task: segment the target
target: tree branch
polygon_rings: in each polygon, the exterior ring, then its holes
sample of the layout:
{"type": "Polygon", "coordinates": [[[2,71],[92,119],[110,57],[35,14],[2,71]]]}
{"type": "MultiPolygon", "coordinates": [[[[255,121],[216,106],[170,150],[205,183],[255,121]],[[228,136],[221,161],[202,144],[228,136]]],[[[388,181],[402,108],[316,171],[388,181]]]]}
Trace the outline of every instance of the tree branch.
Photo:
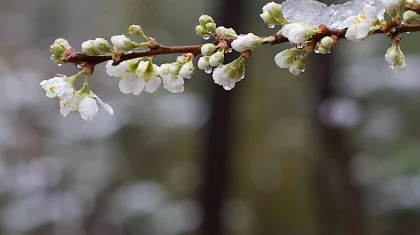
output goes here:
{"type": "MultiPolygon", "coordinates": [[[[168,54],[172,54],[191,53],[196,56],[200,54],[201,46],[203,45],[175,46],[166,46],[158,43],[155,47],[145,50],[128,53],[124,53],[120,55],[91,55],[80,52],[74,52],[61,59],[63,63],[84,64],[96,65],[110,60],[114,61],[113,65],[117,65],[124,61],[141,57],[154,56],[168,54]]],[[[380,29],[372,33],[377,34],[385,34],[392,36],[407,32],[420,32],[420,24],[399,25],[389,24],[390,25],[385,25],[380,29]]],[[[312,40],[307,44],[312,45],[312,49],[314,50],[317,42],[319,42],[324,36],[334,36],[336,40],[345,38],[346,29],[329,29],[324,25],[320,25],[321,31],[322,32],[314,34],[312,40]]],[[[289,42],[287,38],[281,35],[276,35],[272,36],[273,40],[263,43],[273,45],[289,42]]],[[[229,47],[233,39],[223,39],[229,47]]],[[[216,45],[220,42],[215,40],[214,44],[216,45]]]]}

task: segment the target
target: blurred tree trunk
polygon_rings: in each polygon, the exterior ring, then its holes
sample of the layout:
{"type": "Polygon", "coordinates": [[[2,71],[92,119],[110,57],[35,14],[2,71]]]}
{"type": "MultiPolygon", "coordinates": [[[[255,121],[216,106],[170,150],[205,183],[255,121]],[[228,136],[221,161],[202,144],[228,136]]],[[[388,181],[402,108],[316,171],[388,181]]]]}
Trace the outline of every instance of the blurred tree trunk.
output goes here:
{"type": "MultiPolygon", "coordinates": [[[[202,166],[203,178],[203,182],[201,190],[201,203],[203,207],[203,220],[200,229],[200,234],[205,235],[221,235],[226,234],[222,221],[221,214],[222,207],[225,200],[231,177],[231,153],[233,142],[232,132],[233,132],[232,110],[234,102],[233,98],[235,97],[240,89],[236,88],[229,92],[224,90],[221,86],[213,85],[211,88],[210,117],[207,126],[207,133],[202,166]]],[[[243,26],[246,0],[219,0],[218,9],[219,16],[215,18],[216,23],[227,27],[231,27],[240,32],[243,26]]],[[[226,55],[225,63],[232,60],[235,53],[226,55]]]]}
{"type": "Polygon", "coordinates": [[[327,124],[319,118],[319,107],[327,100],[337,95],[333,83],[333,74],[337,74],[334,69],[338,67],[337,63],[338,59],[333,52],[332,54],[323,56],[317,56],[314,67],[317,71],[313,73],[311,92],[314,94],[316,102],[314,103],[313,116],[315,146],[319,154],[311,168],[314,172],[315,200],[314,202],[317,207],[317,215],[319,227],[319,235],[367,235],[367,217],[364,206],[362,189],[355,181],[352,172],[352,161],[357,151],[351,144],[344,130],[327,124]]]}

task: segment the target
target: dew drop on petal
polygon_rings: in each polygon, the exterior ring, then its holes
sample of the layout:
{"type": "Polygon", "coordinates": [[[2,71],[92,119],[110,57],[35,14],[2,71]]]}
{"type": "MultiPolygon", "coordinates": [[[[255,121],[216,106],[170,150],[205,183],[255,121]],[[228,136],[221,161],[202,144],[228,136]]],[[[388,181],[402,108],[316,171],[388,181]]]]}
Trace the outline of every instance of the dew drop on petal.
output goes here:
{"type": "Polygon", "coordinates": [[[301,73],[305,72],[305,69],[301,69],[300,72],[303,72],[301,73]]]}
{"type": "Polygon", "coordinates": [[[313,51],[318,54],[320,52],[318,51],[320,50],[316,49],[313,51]]]}
{"type": "Polygon", "coordinates": [[[59,63],[56,64],[60,67],[64,64],[59,63]]]}
{"type": "Polygon", "coordinates": [[[76,65],[78,69],[82,69],[83,65],[82,64],[78,64],[76,65]]]}
{"type": "Polygon", "coordinates": [[[268,27],[272,29],[276,27],[275,26],[274,24],[268,24],[268,27]]]}
{"type": "Polygon", "coordinates": [[[224,88],[224,89],[228,91],[233,90],[231,89],[233,88],[228,85],[222,87],[224,88]]]}
{"type": "Polygon", "coordinates": [[[296,48],[300,49],[304,48],[304,43],[300,43],[296,45],[296,48]]]}
{"type": "Polygon", "coordinates": [[[205,73],[210,74],[212,73],[213,69],[211,68],[206,68],[205,71],[205,73]]]}
{"type": "Polygon", "coordinates": [[[203,38],[205,40],[209,40],[211,36],[209,35],[204,35],[203,38]]]}

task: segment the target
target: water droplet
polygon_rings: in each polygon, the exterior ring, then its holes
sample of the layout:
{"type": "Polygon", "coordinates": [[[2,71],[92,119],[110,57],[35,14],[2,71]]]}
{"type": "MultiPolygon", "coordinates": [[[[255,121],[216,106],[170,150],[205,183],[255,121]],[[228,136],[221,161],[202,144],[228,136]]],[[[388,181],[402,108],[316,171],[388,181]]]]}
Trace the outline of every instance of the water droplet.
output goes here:
{"type": "Polygon", "coordinates": [[[228,91],[232,90],[232,87],[228,85],[226,85],[222,87],[224,88],[224,89],[228,91]]]}
{"type": "Polygon", "coordinates": [[[305,68],[304,68],[299,71],[303,73],[304,71],[305,73],[305,68]]]}
{"type": "Polygon", "coordinates": [[[210,68],[206,68],[205,71],[205,73],[210,74],[211,74],[213,70],[210,66],[210,68]]]}
{"type": "Polygon", "coordinates": [[[304,43],[300,43],[296,45],[296,48],[300,49],[304,48],[304,43]]]}
{"type": "Polygon", "coordinates": [[[59,63],[56,64],[60,67],[64,64],[59,63]]]}
{"type": "Polygon", "coordinates": [[[211,36],[209,35],[204,35],[203,38],[205,40],[209,40],[211,36]]]}
{"type": "Polygon", "coordinates": [[[408,34],[410,34],[410,32],[405,32],[408,34]]]}
{"type": "Polygon", "coordinates": [[[82,64],[78,64],[76,65],[78,69],[82,69],[83,65],[82,64]]]}
{"type": "Polygon", "coordinates": [[[268,27],[272,29],[276,27],[275,26],[274,24],[268,24],[268,27]]]}
{"type": "Polygon", "coordinates": [[[231,48],[230,48],[226,50],[226,53],[230,53],[234,50],[231,48]]]}
{"type": "Polygon", "coordinates": [[[320,52],[318,51],[320,50],[316,49],[313,51],[318,54],[320,52]]]}

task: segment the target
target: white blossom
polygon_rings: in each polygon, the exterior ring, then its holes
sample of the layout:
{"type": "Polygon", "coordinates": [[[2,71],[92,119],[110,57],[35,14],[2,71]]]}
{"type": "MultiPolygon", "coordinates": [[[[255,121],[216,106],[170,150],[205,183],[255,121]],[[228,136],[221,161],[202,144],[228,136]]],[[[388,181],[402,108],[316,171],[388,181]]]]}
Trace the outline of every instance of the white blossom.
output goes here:
{"type": "Polygon", "coordinates": [[[214,69],[212,76],[215,83],[222,86],[226,90],[230,90],[234,88],[236,83],[237,82],[241,81],[244,77],[245,73],[244,63],[244,59],[243,57],[239,57],[239,58],[235,60],[228,64],[220,66],[214,69]]]}
{"type": "Polygon", "coordinates": [[[249,33],[245,35],[241,35],[231,43],[232,48],[238,52],[242,52],[246,50],[253,50],[259,46],[263,43],[263,40],[259,37],[253,34],[253,33],[249,33]]]}
{"type": "Polygon", "coordinates": [[[49,98],[53,98],[57,97],[60,100],[66,100],[71,98],[74,92],[74,90],[73,86],[68,78],[63,75],[64,76],[56,76],[53,78],[47,80],[43,80],[39,85],[46,91],[46,96],[49,98]]]}
{"type": "Polygon", "coordinates": [[[139,95],[143,90],[145,85],[145,81],[143,79],[139,79],[135,73],[137,67],[129,69],[130,65],[137,65],[140,61],[135,59],[127,62],[125,61],[121,62],[119,65],[115,66],[112,65],[113,61],[108,61],[106,67],[106,71],[109,76],[119,77],[121,79],[119,83],[119,88],[122,93],[127,94],[131,93],[135,95],[139,95]]]}
{"type": "Polygon", "coordinates": [[[160,68],[156,65],[151,63],[151,61],[145,62],[146,61],[141,61],[138,66],[136,73],[137,76],[140,81],[136,81],[136,88],[135,93],[133,90],[134,95],[140,94],[143,89],[148,93],[152,93],[157,90],[161,83],[161,79],[159,76],[160,72],[160,68]]]}
{"type": "Polygon", "coordinates": [[[160,75],[162,79],[163,83],[163,87],[169,91],[175,93],[183,92],[184,90],[184,79],[178,75],[170,72],[170,64],[162,64],[161,67],[161,73],[160,75]]]}
{"type": "Polygon", "coordinates": [[[92,94],[88,95],[84,95],[76,94],[70,99],[66,101],[60,102],[61,109],[60,112],[65,118],[70,112],[78,112],[85,121],[91,121],[97,116],[99,112],[98,103],[111,115],[113,115],[113,111],[112,107],[105,103],[96,95],[92,93],[92,94]]]}
{"type": "Polygon", "coordinates": [[[190,61],[186,63],[182,65],[182,66],[179,72],[179,76],[183,78],[190,79],[194,71],[194,69],[195,69],[193,64],[192,61],[190,61]]]}
{"type": "Polygon", "coordinates": [[[339,28],[348,28],[345,36],[348,40],[353,41],[359,41],[365,39],[368,35],[373,26],[378,22],[378,14],[377,9],[369,5],[367,5],[361,9],[360,13],[356,16],[350,17],[340,24],[339,28]]]}

